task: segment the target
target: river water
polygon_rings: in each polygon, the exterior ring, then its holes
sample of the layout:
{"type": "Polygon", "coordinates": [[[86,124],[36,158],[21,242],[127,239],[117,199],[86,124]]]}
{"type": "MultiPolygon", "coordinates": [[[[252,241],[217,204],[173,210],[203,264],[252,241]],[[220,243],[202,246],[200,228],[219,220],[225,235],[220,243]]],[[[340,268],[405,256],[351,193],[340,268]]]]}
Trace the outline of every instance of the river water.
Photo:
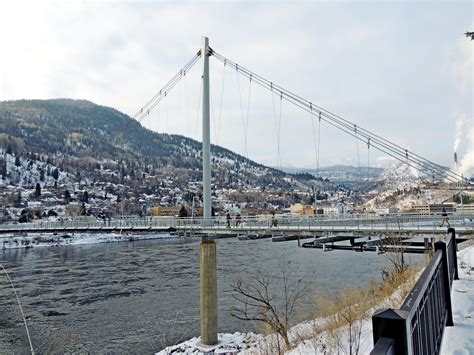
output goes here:
{"type": "MultiPolygon", "coordinates": [[[[10,250],[0,251],[1,262],[9,272],[20,298],[27,318],[34,347],[37,353],[125,353],[150,354],[177,342],[199,335],[199,240],[148,240],[142,241],[10,250]]],[[[315,309],[312,295],[316,292],[330,292],[349,285],[363,287],[371,280],[378,280],[388,260],[382,255],[344,251],[324,252],[318,249],[299,249],[296,242],[272,243],[270,239],[242,241],[235,239],[217,240],[218,260],[218,282],[219,332],[255,331],[255,325],[237,320],[230,315],[230,309],[236,302],[229,291],[229,284],[237,278],[245,278],[257,270],[265,270],[271,273],[278,273],[279,267],[291,261],[291,266],[307,283],[310,291],[307,299],[299,309],[299,317],[309,317],[315,309]]],[[[26,334],[13,292],[4,274],[0,270],[0,353],[27,353],[29,348],[26,334]]],[[[409,262],[417,262],[422,256],[408,255],[409,262]]]]}

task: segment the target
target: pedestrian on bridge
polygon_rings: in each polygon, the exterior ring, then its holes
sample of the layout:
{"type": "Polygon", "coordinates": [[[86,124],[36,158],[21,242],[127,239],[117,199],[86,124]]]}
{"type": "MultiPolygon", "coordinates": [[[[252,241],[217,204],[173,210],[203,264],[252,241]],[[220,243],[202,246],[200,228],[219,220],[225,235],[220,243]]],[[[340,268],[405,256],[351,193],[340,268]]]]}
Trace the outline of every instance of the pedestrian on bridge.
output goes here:
{"type": "Polygon", "coordinates": [[[275,213],[276,212],[272,211],[272,215],[270,223],[270,227],[277,227],[278,222],[277,221],[275,217],[275,213]]]}
{"type": "Polygon", "coordinates": [[[241,217],[240,213],[237,213],[236,218],[236,227],[239,227],[241,223],[241,217]]]}
{"type": "Polygon", "coordinates": [[[450,228],[450,225],[448,215],[444,207],[442,210],[442,212],[443,220],[441,225],[439,226],[442,227],[446,221],[448,228],[450,228]]]}
{"type": "Polygon", "coordinates": [[[228,212],[226,216],[227,226],[227,228],[231,228],[231,219],[232,219],[229,212],[228,212]]]}

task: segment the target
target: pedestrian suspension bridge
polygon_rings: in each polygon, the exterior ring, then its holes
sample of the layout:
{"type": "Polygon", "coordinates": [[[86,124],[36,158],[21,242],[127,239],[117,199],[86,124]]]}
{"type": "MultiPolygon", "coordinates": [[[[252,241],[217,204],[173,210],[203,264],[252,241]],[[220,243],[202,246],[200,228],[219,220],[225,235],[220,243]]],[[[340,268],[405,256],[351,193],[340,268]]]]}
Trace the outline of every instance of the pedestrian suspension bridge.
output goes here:
{"type": "MultiPolygon", "coordinates": [[[[239,224],[228,225],[225,219],[211,217],[211,164],[210,119],[211,109],[209,79],[209,59],[213,58],[222,65],[224,70],[233,70],[237,75],[237,83],[240,89],[240,77],[248,82],[247,110],[245,111],[240,91],[241,114],[244,137],[244,154],[248,159],[248,145],[250,94],[253,87],[260,87],[271,95],[276,132],[277,167],[281,168],[282,104],[284,102],[303,112],[311,118],[316,169],[319,173],[321,130],[322,124],[335,128],[355,140],[360,170],[360,145],[367,148],[367,183],[369,180],[370,152],[376,150],[413,168],[461,188],[469,184],[468,180],[458,173],[419,155],[336,114],[231,60],[209,45],[209,39],[204,36],[201,49],[154,95],[132,117],[140,123],[165,101],[176,86],[182,81],[201,58],[202,70],[199,99],[202,121],[203,218],[179,219],[123,219],[107,221],[68,221],[2,225],[0,229],[0,234],[40,232],[67,233],[94,232],[179,232],[202,236],[200,247],[201,311],[201,343],[205,346],[217,345],[217,298],[216,237],[230,235],[270,235],[296,234],[301,237],[307,235],[316,236],[327,232],[325,241],[331,241],[329,233],[356,236],[386,235],[395,233],[412,235],[433,234],[447,234],[440,215],[389,215],[385,216],[351,215],[340,218],[330,217],[277,217],[277,223],[267,217],[248,218],[244,216],[239,224]]],[[[450,225],[455,227],[458,234],[473,234],[473,215],[456,213],[450,216],[450,225]]],[[[222,112],[222,101],[225,75],[223,78],[219,118],[222,112]]]]}

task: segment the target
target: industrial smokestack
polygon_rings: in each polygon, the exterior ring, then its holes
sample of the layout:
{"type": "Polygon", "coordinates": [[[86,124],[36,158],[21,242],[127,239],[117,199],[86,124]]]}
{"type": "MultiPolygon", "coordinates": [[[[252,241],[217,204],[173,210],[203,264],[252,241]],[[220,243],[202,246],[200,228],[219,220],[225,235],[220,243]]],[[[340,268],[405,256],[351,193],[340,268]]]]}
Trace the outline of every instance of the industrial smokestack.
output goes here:
{"type": "Polygon", "coordinates": [[[457,154],[458,153],[454,152],[454,161],[456,165],[458,162],[457,158],[457,154]]]}

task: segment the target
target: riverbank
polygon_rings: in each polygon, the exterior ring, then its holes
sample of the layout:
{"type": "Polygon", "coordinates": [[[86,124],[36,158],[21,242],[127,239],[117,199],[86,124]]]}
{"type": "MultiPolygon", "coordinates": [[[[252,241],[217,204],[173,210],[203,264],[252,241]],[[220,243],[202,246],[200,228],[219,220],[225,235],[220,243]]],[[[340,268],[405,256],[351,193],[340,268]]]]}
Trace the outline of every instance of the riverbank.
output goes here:
{"type": "MultiPolygon", "coordinates": [[[[359,320],[354,320],[350,325],[339,328],[327,328],[327,324],[331,322],[331,317],[319,318],[298,324],[290,329],[288,336],[294,348],[283,352],[288,355],[297,355],[321,353],[336,353],[343,352],[351,347],[361,354],[369,353],[373,347],[372,326],[371,316],[366,316],[359,320]]],[[[472,245],[458,252],[459,280],[454,281],[452,295],[454,326],[445,328],[441,350],[441,354],[469,354],[474,353],[474,320],[472,312],[474,308],[474,247],[472,245]]],[[[250,333],[235,333],[233,334],[219,334],[219,344],[212,348],[199,345],[200,338],[194,338],[174,346],[168,347],[157,353],[157,355],[165,355],[179,353],[198,354],[213,353],[217,354],[228,353],[247,355],[279,353],[283,346],[275,334],[266,335],[250,333]]],[[[377,308],[395,307],[403,302],[405,294],[400,286],[389,297],[373,306],[367,314],[371,315],[377,308]]]]}
{"type": "Polygon", "coordinates": [[[130,242],[143,240],[166,239],[184,240],[186,237],[175,234],[163,233],[165,234],[139,234],[109,233],[105,234],[93,233],[78,233],[74,234],[51,234],[47,235],[41,234],[23,234],[6,236],[1,239],[0,244],[2,249],[25,249],[43,247],[55,247],[71,245],[79,245],[103,243],[122,242],[130,242]]]}

